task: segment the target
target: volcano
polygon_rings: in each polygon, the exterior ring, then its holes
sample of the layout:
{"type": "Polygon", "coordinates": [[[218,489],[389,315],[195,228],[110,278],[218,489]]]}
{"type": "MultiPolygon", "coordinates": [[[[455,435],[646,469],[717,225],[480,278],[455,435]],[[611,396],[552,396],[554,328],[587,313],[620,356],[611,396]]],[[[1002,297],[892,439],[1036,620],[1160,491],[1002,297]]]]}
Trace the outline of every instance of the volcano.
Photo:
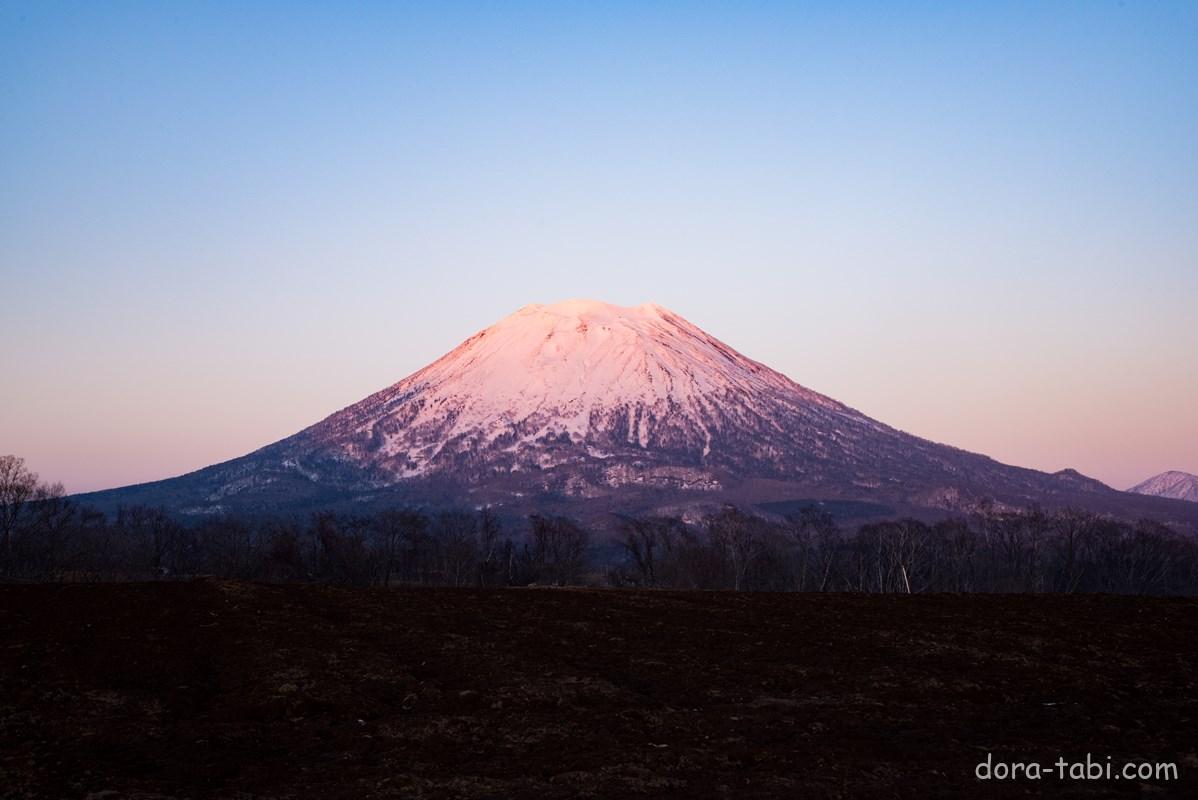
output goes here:
{"type": "Polygon", "coordinates": [[[1071,470],[1052,474],[1005,465],[990,458],[919,438],[878,422],[743,355],[670,310],[654,304],[626,307],[577,299],[552,305],[529,305],[476,334],[427,367],[300,432],[243,457],[169,480],[80,496],[100,508],[126,503],[157,505],[181,514],[270,512],[331,507],[366,508],[399,503],[449,507],[499,506],[513,511],[676,513],[729,501],[778,510],[799,502],[851,503],[879,514],[922,509],[965,510],[985,501],[1011,505],[1074,505],[1151,516],[1170,516],[1170,501],[1124,494],[1071,470]]]}

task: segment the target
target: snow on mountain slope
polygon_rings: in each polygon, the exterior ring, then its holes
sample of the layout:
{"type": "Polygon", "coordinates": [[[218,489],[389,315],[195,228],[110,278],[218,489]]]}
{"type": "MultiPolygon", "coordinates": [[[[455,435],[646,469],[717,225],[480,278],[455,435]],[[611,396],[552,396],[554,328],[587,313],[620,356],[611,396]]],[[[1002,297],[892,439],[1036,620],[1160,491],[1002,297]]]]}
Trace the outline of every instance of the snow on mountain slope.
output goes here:
{"type": "Polygon", "coordinates": [[[1127,490],[1134,493],[1198,502],[1198,476],[1180,471],[1167,471],[1144,481],[1127,490]]]}
{"type": "Polygon", "coordinates": [[[204,514],[233,509],[308,507],[335,502],[513,502],[513,498],[538,498],[539,503],[609,499],[608,508],[630,508],[632,495],[652,494],[659,506],[682,498],[752,497],[751,502],[816,497],[901,501],[921,506],[960,507],[983,495],[1013,503],[1063,501],[1064,497],[1126,496],[1071,472],[1056,475],[1004,465],[986,457],[925,440],[884,425],[741,354],[669,310],[653,304],[625,307],[576,299],[552,305],[529,305],[474,335],[440,359],[391,386],[290,437],[248,455],[178,478],[88,498],[96,502],[150,502],[204,514]]]}
{"type": "Polygon", "coordinates": [[[593,301],[571,301],[548,306],[531,305],[477,334],[428,367],[316,426],[308,438],[342,450],[347,457],[387,466],[397,477],[411,477],[452,467],[462,454],[514,454],[497,459],[513,467],[525,450],[538,451],[534,461],[543,468],[555,460],[542,452],[552,444],[589,445],[600,459],[610,450],[672,451],[696,466],[712,455],[712,444],[738,428],[770,426],[771,415],[801,413],[817,415],[833,424],[839,416],[856,422],[864,418],[830,399],[800,387],[783,376],[743,356],[666,309],[648,303],[628,309],[593,301]]]}
{"type": "Polygon", "coordinates": [[[669,310],[653,304],[625,308],[595,301],[576,300],[552,305],[529,305],[473,336],[435,363],[278,445],[293,463],[314,466],[320,460],[365,466],[380,483],[436,478],[475,487],[504,478],[507,485],[526,484],[527,489],[593,497],[627,484],[710,489],[751,478],[799,481],[809,484],[873,488],[905,482],[981,486],[996,479],[1025,491],[1052,477],[1003,466],[987,458],[932,443],[885,426],[746,357],[669,310]]]}

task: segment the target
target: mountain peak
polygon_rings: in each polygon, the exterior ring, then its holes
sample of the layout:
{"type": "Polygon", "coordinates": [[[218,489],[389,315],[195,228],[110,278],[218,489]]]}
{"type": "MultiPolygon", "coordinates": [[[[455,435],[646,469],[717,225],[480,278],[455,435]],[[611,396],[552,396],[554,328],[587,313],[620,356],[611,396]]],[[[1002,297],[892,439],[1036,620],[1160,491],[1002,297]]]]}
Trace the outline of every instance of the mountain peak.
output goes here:
{"type": "Polygon", "coordinates": [[[1198,475],[1176,470],[1171,470],[1159,474],[1148,479],[1129,489],[1129,492],[1198,502],[1198,475]]]}
{"type": "Polygon", "coordinates": [[[525,306],[521,309],[532,309],[565,315],[573,315],[591,313],[606,313],[616,315],[633,315],[661,308],[656,303],[648,302],[635,306],[622,306],[604,301],[587,298],[573,298],[548,304],[533,303],[525,306]]]}
{"type": "MultiPolygon", "coordinates": [[[[672,312],[650,302],[629,308],[592,300],[571,300],[550,305],[530,304],[471,337],[436,362],[337,416],[336,430],[350,434],[343,443],[356,456],[395,458],[392,469],[401,476],[424,475],[449,453],[477,453],[500,441],[513,452],[537,451],[537,441],[572,441],[607,453],[618,447],[686,451],[697,464],[707,457],[720,430],[733,427],[726,410],[735,405],[737,417],[768,418],[773,397],[786,397],[789,402],[839,412],[842,407],[739,353],[672,312]],[[423,445],[436,430],[437,444],[423,445]],[[397,414],[405,421],[399,426],[392,417],[397,414]]],[[[543,452],[537,452],[538,465],[548,466],[543,452]]]]}
{"type": "Polygon", "coordinates": [[[621,306],[601,301],[581,298],[549,304],[531,304],[523,307],[497,324],[526,323],[530,320],[544,319],[572,319],[600,324],[611,324],[621,320],[632,321],[660,319],[672,314],[668,310],[654,303],[645,303],[635,306],[621,306]]]}

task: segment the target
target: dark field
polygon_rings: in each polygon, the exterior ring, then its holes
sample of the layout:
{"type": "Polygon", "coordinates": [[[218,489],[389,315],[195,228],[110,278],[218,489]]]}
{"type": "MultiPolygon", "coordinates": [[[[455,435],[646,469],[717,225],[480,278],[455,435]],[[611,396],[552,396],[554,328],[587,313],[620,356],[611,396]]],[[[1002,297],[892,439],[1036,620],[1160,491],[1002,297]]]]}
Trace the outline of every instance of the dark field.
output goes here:
{"type": "Polygon", "coordinates": [[[884,596],[707,594],[538,589],[357,591],[202,580],[190,583],[0,587],[0,793],[5,797],[94,798],[627,797],[845,797],[1198,796],[1198,600],[1076,596],[884,596]],[[990,751],[998,762],[1104,758],[1176,763],[1180,780],[1174,782],[1030,780],[978,782],[973,768],[990,751]]]}

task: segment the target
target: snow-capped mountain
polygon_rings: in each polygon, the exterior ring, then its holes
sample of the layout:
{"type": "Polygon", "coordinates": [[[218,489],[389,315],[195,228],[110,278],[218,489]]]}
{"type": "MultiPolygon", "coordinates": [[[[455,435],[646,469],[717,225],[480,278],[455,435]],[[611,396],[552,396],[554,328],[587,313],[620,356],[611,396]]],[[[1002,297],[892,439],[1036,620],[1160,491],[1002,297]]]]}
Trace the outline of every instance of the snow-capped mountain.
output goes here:
{"type": "MultiPolygon", "coordinates": [[[[626,483],[658,480],[716,486],[723,471],[766,477],[803,477],[825,461],[855,462],[872,460],[902,435],[740,354],[668,310],[652,304],[624,308],[593,301],[572,301],[548,306],[530,305],[475,335],[435,363],[300,434],[290,444],[297,457],[316,451],[328,457],[369,466],[385,481],[441,476],[476,484],[500,476],[527,474],[541,487],[585,494],[626,483]],[[563,467],[571,467],[563,482],[551,474],[563,467]]],[[[856,476],[867,482],[878,477],[866,471],[856,476]]]]}
{"type": "Polygon", "coordinates": [[[1194,502],[1198,502],[1198,476],[1180,471],[1167,471],[1143,481],[1127,491],[1139,494],[1164,497],[1194,502]]]}
{"type": "Polygon", "coordinates": [[[549,305],[530,305],[474,335],[437,361],[383,390],[290,437],[241,458],[174,479],[86,496],[94,504],[145,502],[193,513],[303,508],[326,505],[419,502],[424,504],[594,507],[627,511],[659,510],[724,500],[746,503],[780,502],[802,498],[867,500],[904,507],[963,508],[983,497],[1003,502],[1060,504],[1109,496],[1127,497],[1072,471],[1051,474],[999,464],[992,459],[912,436],[876,421],[741,354],[669,310],[653,304],[628,307],[578,300],[549,305]]]}

